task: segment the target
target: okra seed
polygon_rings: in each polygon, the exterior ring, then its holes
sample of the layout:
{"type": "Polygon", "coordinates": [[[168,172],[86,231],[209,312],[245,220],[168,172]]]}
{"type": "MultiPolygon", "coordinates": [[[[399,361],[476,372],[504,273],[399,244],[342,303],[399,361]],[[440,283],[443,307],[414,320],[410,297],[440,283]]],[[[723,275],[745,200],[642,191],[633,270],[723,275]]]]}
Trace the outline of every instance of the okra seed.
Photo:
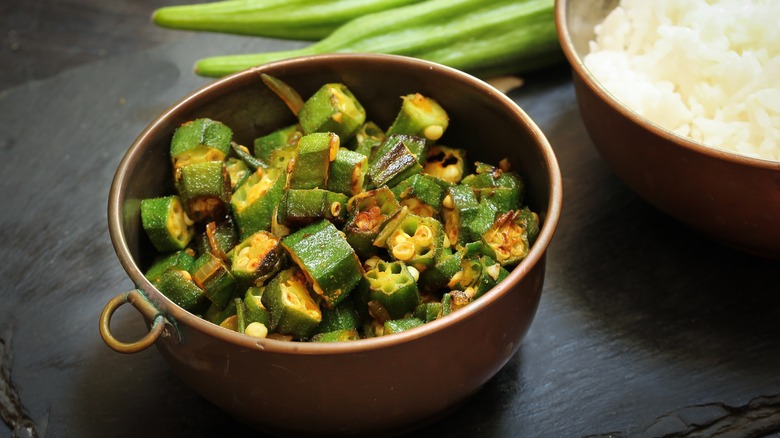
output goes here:
{"type": "Polygon", "coordinates": [[[392,252],[394,257],[399,260],[406,261],[410,260],[414,256],[415,250],[413,244],[409,241],[405,241],[393,247],[392,252]]]}
{"type": "Polygon", "coordinates": [[[454,201],[451,194],[447,194],[442,201],[442,205],[446,208],[450,209],[454,208],[454,201]]]}
{"type": "Polygon", "coordinates": [[[258,322],[253,322],[246,326],[244,333],[250,336],[260,338],[266,338],[268,334],[268,330],[266,326],[262,323],[258,322]]]}
{"type": "Polygon", "coordinates": [[[423,134],[427,139],[432,140],[438,140],[443,135],[444,131],[443,127],[439,125],[430,125],[424,129],[423,134]]]}
{"type": "Polygon", "coordinates": [[[341,203],[337,202],[333,202],[330,207],[330,211],[333,217],[337,217],[340,215],[341,209],[341,203]]]}
{"type": "Polygon", "coordinates": [[[417,282],[419,278],[420,272],[415,268],[411,266],[408,266],[407,269],[410,274],[413,278],[415,282],[417,282]]]}
{"type": "Polygon", "coordinates": [[[500,264],[494,264],[486,268],[486,272],[493,280],[497,280],[500,273],[500,264]]]}

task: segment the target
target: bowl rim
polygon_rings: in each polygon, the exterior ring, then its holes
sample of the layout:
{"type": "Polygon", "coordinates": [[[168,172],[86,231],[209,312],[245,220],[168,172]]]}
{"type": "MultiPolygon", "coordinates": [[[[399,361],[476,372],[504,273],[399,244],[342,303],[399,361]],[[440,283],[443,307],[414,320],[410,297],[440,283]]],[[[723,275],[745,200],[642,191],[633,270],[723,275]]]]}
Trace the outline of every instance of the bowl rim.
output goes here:
{"type": "Polygon", "coordinates": [[[278,353],[312,355],[353,354],[391,347],[428,336],[480,313],[506,293],[539,263],[543,263],[561,214],[563,191],[560,169],[553,149],[541,130],[519,105],[492,86],[480,79],[455,69],[428,61],[397,55],[353,53],[343,54],[311,55],[287,59],[258,66],[220,78],[193,91],[155,117],[130,146],[118,166],[109,192],[108,211],[109,233],[115,250],[122,266],[137,288],[143,291],[166,317],[174,320],[177,325],[184,324],[197,331],[243,348],[278,353]],[[128,179],[130,165],[137,160],[144,144],[160,129],[180,111],[216,90],[238,83],[265,72],[282,71],[291,66],[310,63],[326,64],[357,60],[364,62],[391,62],[405,66],[451,76],[482,93],[491,95],[507,110],[514,114],[529,130],[542,155],[550,188],[547,208],[539,235],[526,258],[511,271],[509,276],[484,295],[464,308],[442,318],[393,335],[345,342],[327,343],[293,342],[251,337],[213,324],[177,306],[154,287],[145,277],[133,258],[124,237],[124,228],[122,218],[122,201],[125,197],[124,181],[128,179]]]}
{"type": "Polygon", "coordinates": [[[780,170],[780,160],[774,160],[750,156],[714,147],[675,132],[660,125],[630,108],[619,100],[608,90],[600,82],[585,65],[575,49],[568,29],[567,10],[570,0],[555,0],[555,16],[556,28],[563,52],[571,67],[586,86],[610,107],[635,124],[689,151],[740,165],[769,170],[780,170]]]}

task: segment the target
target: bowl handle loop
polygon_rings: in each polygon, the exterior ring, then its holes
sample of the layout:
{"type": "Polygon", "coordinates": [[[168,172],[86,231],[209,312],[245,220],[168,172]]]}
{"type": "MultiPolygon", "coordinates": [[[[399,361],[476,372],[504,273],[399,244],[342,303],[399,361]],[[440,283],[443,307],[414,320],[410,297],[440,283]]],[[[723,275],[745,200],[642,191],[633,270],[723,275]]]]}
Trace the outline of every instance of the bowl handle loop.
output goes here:
{"type": "Polygon", "coordinates": [[[115,351],[122,353],[135,353],[144,350],[152,345],[163,333],[165,326],[165,317],[146,298],[138,289],[120,294],[108,302],[101,313],[99,327],[101,336],[106,344],[115,351]],[[134,342],[126,343],[119,340],[114,337],[110,330],[110,321],[113,314],[118,308],[128,302],[139,311],[143,316],[152,321],[150,330],[144,337],[134,342]]]}

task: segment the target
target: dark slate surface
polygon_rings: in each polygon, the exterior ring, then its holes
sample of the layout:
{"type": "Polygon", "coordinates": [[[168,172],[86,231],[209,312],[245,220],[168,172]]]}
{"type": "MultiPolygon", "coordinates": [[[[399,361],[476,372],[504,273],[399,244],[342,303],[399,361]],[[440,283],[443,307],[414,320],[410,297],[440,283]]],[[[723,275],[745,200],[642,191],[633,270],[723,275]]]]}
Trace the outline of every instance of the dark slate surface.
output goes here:
{"type": "MultiPolygon", "coordinates": [[[[537,317],[520,351],[481,391],[451,415],[419,432],[419,436],[655,437],[660,436],[780,436],[780,300],[777,262],[759,259],[729,250],[698,236],[637,198],[615,178],[594,150],[581,123],[567,69],[563,66],[527,78],[526,86],[509,94],[539,123],[558,155],[565,183],[563,216],[549,253],[546,283],[537,317]]],[[[120,158],[143,128],[171,103],[207,82],[189,71],[194,60],[205,55],[296,46],[292,43],[211,35],[187,35],[158,47],[87,64],[43,80],[29,80],[0,92],[0,182],[6,208],[0,209],[0,275],[3,283],[0,310],[0,435],[65,437],[208,436],[249,436],[255,434],[208,404],[181,383],[154,349],[131,355],[117,354],[104,345],[97,330],[99,312],[110,298],[133,287],[116,258],[107,231],[106,206],[109,187],[120,158]]],[[[125,306],[113,317],[112,329],[130,341],[146,330],[140,316],[125,306]]]]}

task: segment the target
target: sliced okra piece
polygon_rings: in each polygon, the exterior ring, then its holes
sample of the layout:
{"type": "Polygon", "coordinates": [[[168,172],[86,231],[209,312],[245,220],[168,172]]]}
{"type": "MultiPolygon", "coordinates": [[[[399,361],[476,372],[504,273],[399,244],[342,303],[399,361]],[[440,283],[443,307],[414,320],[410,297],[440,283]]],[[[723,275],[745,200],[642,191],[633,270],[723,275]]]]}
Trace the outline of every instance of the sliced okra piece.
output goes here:
{"type": "Polygon", "coordinates": [[[445,187],[442,181],[434,177],[420,173],[413,175],[397,184],[391,189],[400,203],[408,207],[410,212],[419,216],[434,217],[438,216],[441,209],[441,205],[445,192],[445,187]]]}
{"type": "Polygon", "coordinates": [[[528,255],[531,245],[529,231],[538,234],[538,215],[534,219],[534,214],[528,209],[514,210],[498,215],[491,227],[482,235],[483,251],[503,266],[511,266],[520,262],[528,255]]]}
{"type": "Polygon", "coordinates": [[[416,153],[420,144],[420,138],[404,135],[390,135],[377,148],[369,161],[368,173],[373,187],[381,187],[386,185],[392,187],[407,178],[422,171],[422,166],[416,153]]]}
{"type": "Polygon", "coordinates": [[[366,114],[362,105],[348,88],[343,83],[329,83],[324,85],[309,98],[305,102],[298,114],[298,119],[304,133],[308,134],[316,132],[332,132],[337,135],[346,143],[351,139],[366,120],[366,114]]]}
{"type": "Polygon", "coordinates": [[[425,163],[423,169],[423,173],[439,178],[452,184],[458,184],[466,174],[467,169],[466,152],[464,149],[453,148],[441,145],[433,145],[428,151],[425,163]]]}
{"type": "Polygon", "coordinates": [[[246,308],[243,300],[239,297],[235,297],[233,300],[234,305],[236,308],[236,327],[235,331],[239,333],[244,333],[247,324],[246,317],[246,308]]]}
{"type": "Polygon", "coordinates": [[[230,151],[230,145],[233,133],[229,127],[220,122],[207,118],[201,118],[183,124],[175,131],[171,142],[170,151],[174,172],[178,169],[193,164],[202,163],[212,161],[224,161],[230,151]]]}
{"type": "Polygon", "coordinates": [[[521,209],[517,219],[517,221],[523,225],[527,231],[529,244],[533,245],[538,237],[540,230],[540,219],[537,213],[530,210],[530,208],[526,206],[521,209]]]}
{"type": "Polygon", "coordinates": [[[405,262],[406,264],[415,268],[419,271],[423,271],[429,267],[434,265],[442,250],[444,243],[444,233],[440,222],[433,218],[420,216],[408,213],[390,235],[384,245],[393,259],[405,262]]]}
{"type": "Polygon", "coordinates": [[[465,176],[460,184],[471,186],[480,198],[483,192],[488,196],[499,196],[503,205],[502,209],[509,207],[515,209],[520,208],[524,199],[525,189],[524,181],[517,173],[503,170],[501,168],[477,161],[475,173],[465,176]],[[495,190],[497,188],[502,188],[506,189],[502,194],[495,190]]]}
{"type": "Polygon", "coordinates": [[[420,304],[415,308],[414,313],[414,317],[419,319],[426,323],[434,320],[439,318],[442,310],[442,306],[441,302],[425,302],[420,304]]]}
{"type": "Polygon", "coordinates": [[[418,93],[403,96],[401,108],[394,121],[387,131],[387,135],[398,134],[412,135],[425,138],[428,143],[434,142],[440,139],[448,127],[449,122],[449,118],[445,110],[433,99],[418,93]]]}
{"type": "Polygon", "coordinates": [[[420,302],[420,296],[415,279],[405,264],[400,261],[387,262],[381,261],[373,268],[365,272],[358,288],[364,302],[378,301],[387,311],[391,319],[401,319],[408,313],[412,312],[420,302]]]}
{"type": "Polygon", "coordinates": [[[360,127],[351,141],[346,146],[350,149],[363,155],[370,158],[371,154],[375,147],[379,145],[386,137],[385,133],[374,121],[368,121],[360,127]]]}
{"type": "Polygon", "coordinates": [[[277,215],[279,222],[290,228],[298,228],[312,223],[321,219],[325,219],[337,224],[343,224],[347,216],[347,205],[349,197],[343,194],[316,188],[314,189],[293,189],[287,190],[278,207],[277,215]]]}
{"type": "Polygon", "coordinates": [[[332,132],[317,132],[305,135],[299,140],[296,152],[288,167],[287,189],[310,189],[317,188],[326,189],[328,185],[328,179],[331,163],[335,159],[340,146],[340,138],[332,132]]]}
{"type": "Polygon", "coordinates": [[[300,125],[294,124],[276,130],[266,135],[259,137],[254,140],[254,146],[253,155],[264,162],[272,166],[272,155],[274,151],[285,149],[296,146],[298,141],[303,134],[300,125]]]}
{"type": "Polygon", "coordinates": [[[192,312],[201,307],[204,303],[208,301],[204,292],[193,280],[191,275],[188,271],[174,267],[171,267],[162,273],[154,283],[155,287],[168,298],[176,304],[184,309],[192,312]]]}
{"type": "Polygon", "coordinates": [[[448,284],[451,289],[462,290],[468,297],[471,300],[478,298],[508,276],[509,272],[493,259],[487,256],[464,258],[461,263],[461,270],[453,276],[448,284]]]}
{"type": "Polygon", "coordinates": [[[315,334],[310,340],[312,342],[342,342],[356,340],[360,338],[356,329],[343,329],[327,332],[323,332],[315,334]]]}
{"type": "Polygon", "coordinates": [[[441,315],[445,316],[468,305],[471,301],[470,299],[464,291],[457,290],[453,290],[444,294],[441,301],[442,307],[442,311],[441,315]]]}
{"type": "Polygon", "coordinates": [[[164,272],[170,268],[176,268],[185,271],[190,272],[194,265],[196,252],[190,248],[185,249],[159,256],[148,269],[145,273],[145,277],[151,282],[154,283],[164,272]]]}
{"type": "Polygon", "coordinates": [[[461,263],[464,258],[481,255],[482,242],[472,242],[461,246],[454,252],[450,249],[443,251],[441,256],[437,259],[434,265],[422,272],[418,286],[422,291],[430,292],[447,286],[450,281],[461,269],[461,263]]]}
{"type": "Polygon", "coordinates": [[[284,253],[279,238],[269,232],[260,230],[242,241],[231,251],[231,271],[240,287],[248,287],[253,284],[262,284],[282,269],[284,260],[284,253]]]}
{"type": "Polygon", "coordinates": [[[178,196],[170,196],[145,199],[141,201],[141,212],[142,226],[153,245],[160,252],[166,252],[178,250],[185,248],[194,236],[194,223],[190,218],[184,208],[182,202],[178,196]]]}
{"type": "Polygon", "coordinates": [[[220,308],[226,307],[230,302],[236,289],[236,282],[228,267],[224,261],[209,251],[197,257],[192,276],[194,282],[203,290],[210,301],[216,306],[220,308]]]}
{"type": "Polygon", "coordinates": [[[294,262],[299,266],[311,283],[314,291],[321,297],[328,308],[332,308],[345,298],[362,278],[363,270],[359,259],[353,248],[348,243],[343,233],[327,220],[321,220],[298,230],[290,235],[283,238],[282,243],[294,262]]]}
{"type": "Polygon", "coordinates": [[[394,195],[386,186],[358,194],[349,199],[347,206],[347,221],[344,230],[347,240],[361,258],[365,259],[377,253],[377,247],[373,243],[384,226],[397,211],[401,208],[394,195]]]}
{"type": "Polygon", "coordinates": [[[198,253],[202,254],[206,252],[210,252],[216,255],[224,261],[228,259],[227,255],[235,246],[239,242],[238,233],[234,223],[230,215],[227,215],[219,221],[208,222],[205,226],[203,232],[196,237],[198,253]]]}
{"type": "Polygon", "coordinates": [[[206,320],[214,324],[218,325],[222,325],[224,321],[235,317],[237,312],[236,309],[235,302],[231,300],[226,307],[221,307],[217,306],[212,303],[205,312],[202,317],[206,320]]]}
{"type": "Polygon", "coordinates": [[[231,198],[231,206],[241,239],[243,239],[260,230],[270,230],[273,212],[283,197],[285,192],[284,188],[286,176],[283,171],[273,168],[263,170],[259,169],[247,178],[245,182],[238,187],[231,198]]]}
{"type": "Polygon", "coordinates": [[[225,166],[228,173],[231,189],[234,190],[249,177],[253,172],[244,161],[235,157],[229,157],[225,162],[225,166]]]}
{"type": "Polygon", "coordinates": [[[182,167],[178,171],[176,180],[178,190],[189,216],[196,222],[221,218],[227,211],[227,207],[230,202],[232,190],[228,173],[223,161],[211,161],[207,162],[192,164],[182,167]]]}
{"type": "Polygon", "coordinates": [[[258,158],[253,155],[246,146],[239,144],[235,142],[231,142],[231,153],[237,158],[245,162],[248,167],[253,171],[257,170],[257,168],[263,167],[261,168],[270,167],[265,162],[258,158]]]}
{"type": "Polygon", "coordinates": [[[261,323],[267,327],[269,324],[269,312],[262,303],[262,295],[265,288],[253,286],[248,288],[244,296],[245,316],[248,326],[252,323],[261,323]]]}
{"type": "Polygon", "coordinates": [[[383,335],[387,335],[399,333],[422,325],[424,324],[424,321],[418,318],[412,316],[407,318],[386,321],[384,324],[384,328],[383,335]]]}
{"type": "Polygon", "coordinates": [[[263,292],[261,299],[262,304],[269,311],[269,329],[285,335],[290,335],[298,339],[306,339],[314,334],[322,318],[320,309],[312,297],[306,277],[299,268],[291,268],[281,272],[270,281],[263,292]]]}
{"type": "Polygon", "coordinates": [[[322,308],[322,320],[317,330],[322,333],[343,330],[357,330],[360,324],[360,318],[357,310],[354,301],[346,298],[331,309],[326,308],[322,308]]]}
{"type": "Polygon", "coordinates": [[[367,157],[357,152],[344,148],[339,148],[335,158],[330,166],[328,181],[328,189],[335,192],[344,194],[349,196],[353,196],[363,192],[366,177],[368,170],[368,161],[367,157]]]}
{"type": "MultiPolygon", "coordinates": [[[[455,245],[460,245],[479,240],[481,235],[474,228],[481,228],[485,214],[484,209],[489,206],[485,205],[481,206],[473,190],[470,186],[460,185],[455,185],[448,188],[445,196],[442,202],[442,215],[444,222],[445,231],[451,243],[455,245]],[[475,227],[475,221],[479,221],[479,227],[475,227]]],[[[490,219],[488,225],[492,223],[492,219],[490,219]]]]}

